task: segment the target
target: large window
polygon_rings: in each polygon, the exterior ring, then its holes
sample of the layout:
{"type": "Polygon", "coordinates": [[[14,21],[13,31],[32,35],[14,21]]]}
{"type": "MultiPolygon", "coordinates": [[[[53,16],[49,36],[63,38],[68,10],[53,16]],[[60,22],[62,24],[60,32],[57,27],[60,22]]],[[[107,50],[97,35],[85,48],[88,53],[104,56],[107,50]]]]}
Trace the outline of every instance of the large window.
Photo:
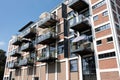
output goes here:
{"type": "Polygon", "coordinates": [[[103,0],[97,4],[93,6],[92,5],[92,9],[95,9],[100,7],[105,4],[105,0],[103,0]]]}
{"type": "Polygon", "coordinates": [[[105,58],[114,57],[115,56],[115,52],[111,52],[107,53],[101,54],[98,55],[99,59],[105,58]]]}
{"type": "Polygon", "coordinates": [[[106,24],[106,25],[101,26],[95,29],[95,32],[97,32],[105,30],[110,28],[110,24],[106,24]]]}
{"type": "Polygon", "coordinates": [[[59,42],[58,45],[58,51],[57,49],[58,53],[59,54],[65,53],[64,52],[64,42],[59,42]]]}
{"type": "Polygon", "coordinates": [[[73,72],[78,71],[78,61],[76,60],[71,60],[70,63],[70,71],[73,72]]]}

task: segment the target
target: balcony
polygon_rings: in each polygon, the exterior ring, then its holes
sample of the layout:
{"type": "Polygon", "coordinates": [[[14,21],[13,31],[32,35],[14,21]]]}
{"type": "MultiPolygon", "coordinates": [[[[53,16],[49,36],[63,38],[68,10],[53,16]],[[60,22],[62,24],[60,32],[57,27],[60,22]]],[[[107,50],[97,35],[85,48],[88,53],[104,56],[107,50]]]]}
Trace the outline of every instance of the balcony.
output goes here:
{"type": "Polygon", "coordinates": [[[25,58],[21,60],[20,60],[18,65],[21,66],[33,66],[34,62],[34,60],[29,58],[25,58]]]}
{"type": "Polygon", "coordinates": [[[21,38],[17,36],[13,39],[12,44],[13,45],[20,45],[21,43],[21,38]]]}
{"type": "Polygon", "coordinates": [[[82,15],[79,15],[79,16],[71,18],[68,22],[69,22],[69,27],[72,29],[80,32],[91,28],[90,22],[89,18],[86,17],[82,15]]]}
{"type": "Polygon", "coordinates": [[[94,52],[93,45],[93,43],[91,42],[84,42],[84,43],[77,45],[78,46],[74,45],[72,47],[72,53],[81,55],[82,56],[90,54],[94,52]]]}
{"type": "Polygon", "coordinates": [[[21,46],[21,51],[27,52],[32,51],[35,49],[32,43],[27,43],[21,46]]]}
{"type": "Polygon", "coordinates": [[[46,12],[42,14],[41,13],[40,19],[38,23],[38,26],[41,28],[49,28],[55,26],[57,21],[57,16],[55,14],[51,14],[51,13],[46,12]]]}
{"type": "Polygon", "coordinates": [[[20,67],[17,62],[11,62],[8,64],[8,68],[11,69],[19,69],[20,67]]]}
{"type": "Polygon", "coordinates": [[[10,56],[15,57],[20,57],[21,55],[20,50],[19,52],[19,48],[15,49],[14,49],[11,54],[10,56]]]}
{"type": "Polygon", "coordinates": [[[69,0],[68,3],[69,7],[76,11],[78,11],[78,12],[83,10],[89,7],[88,0],[69,0]]]}
{"type": "Polygon", "coordinates": [[[22,33],[22,37],[25,38],[29,38],[27,39],[34,38],[36,35],[36,30],[33,28],[28,28],[27,30],[22,33]]]}
{"type": "Polygon", "coordinates": [[[37,59],[38,62],[47,62],[45,63],[56,62],[54,61],[58,58],[55,57],[55,51],[49,51],[51,52],[47,51],[45,52],[43,52],[40,58],[37,59]]]}
{"type": "Polygon", "coordinates": [[[38,40],[38,44],[44,44],[42,45],[47,44],[55,43],[55,42],[57,38],[54,32],[48,32],[44,34],[40,36],[39,36],[37,40],[38,40]]]}

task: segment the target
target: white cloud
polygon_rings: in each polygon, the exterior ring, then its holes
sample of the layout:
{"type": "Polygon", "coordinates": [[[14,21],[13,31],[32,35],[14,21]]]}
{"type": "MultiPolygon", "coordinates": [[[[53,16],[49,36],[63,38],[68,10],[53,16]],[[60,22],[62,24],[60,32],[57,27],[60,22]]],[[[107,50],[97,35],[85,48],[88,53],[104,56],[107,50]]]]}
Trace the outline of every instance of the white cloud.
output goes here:
{"type": "Polygon", "coordinates": [[[5,44],[5,42],[1,41],[0,42],[0,46],[4,46],[5,44]]]}

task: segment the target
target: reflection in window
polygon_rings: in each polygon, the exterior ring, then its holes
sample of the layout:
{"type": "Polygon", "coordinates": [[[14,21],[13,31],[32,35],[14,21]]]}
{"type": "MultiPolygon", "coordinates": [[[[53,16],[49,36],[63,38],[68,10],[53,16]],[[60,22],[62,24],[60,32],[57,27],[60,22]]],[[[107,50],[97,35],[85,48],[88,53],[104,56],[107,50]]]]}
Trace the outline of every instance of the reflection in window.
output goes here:
{"type": "Polygon", "coordinates": [[[70,63],[70,70],[71,72],[78,71],[78,61],[76,60],[71,60],[70,63]]]}
{"type": "Polygon", "coordinates": [[[83,71],[83,75],[96,74],[96,70],[95,65],[94,56],[89,56],[91,57],[86,57],[82,59],[82,65],[83,71]]]}
{"type": "Polygon", "coordinates": [[[64,42],[59,42],[58,45],[58,54],[60,54],[64,53],[64,42]]]}

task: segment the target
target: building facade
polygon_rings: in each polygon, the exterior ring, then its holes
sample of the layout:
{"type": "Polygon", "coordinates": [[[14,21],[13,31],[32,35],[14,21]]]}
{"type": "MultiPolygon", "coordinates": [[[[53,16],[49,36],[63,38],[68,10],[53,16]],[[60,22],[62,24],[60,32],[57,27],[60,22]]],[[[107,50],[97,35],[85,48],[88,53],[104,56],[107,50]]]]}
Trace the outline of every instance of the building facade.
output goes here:
{"type": "Polygon", "coordinates": [[[39,21],[35,22],[31,21],[19,30],[19,34],[15,36],[14,35],[10,41],[9,40],[8,50],[8,54],[6,62],[5,71],[4,75],[3,80],[120,80],[120,24],[120,0],[66,0],[50,12],[46,12],[42,13],[39,17],[39,21]]]}

